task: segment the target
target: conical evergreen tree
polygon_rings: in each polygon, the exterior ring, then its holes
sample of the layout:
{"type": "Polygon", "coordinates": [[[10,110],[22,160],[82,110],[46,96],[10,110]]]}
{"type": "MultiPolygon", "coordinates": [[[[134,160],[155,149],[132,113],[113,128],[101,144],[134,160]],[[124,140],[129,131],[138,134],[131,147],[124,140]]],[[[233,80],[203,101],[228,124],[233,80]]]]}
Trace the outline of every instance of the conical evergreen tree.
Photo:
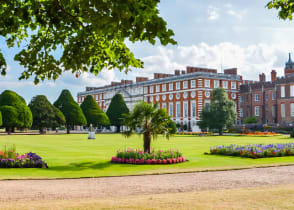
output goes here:
{"type": "Polygon", "coordinates": [[[68,135],[70,132],[70,127],[76,125],[86,125],[87,123],[86,119],[81,108],[80,107],[74,100],[69,90],[63,90],[60,95],[58,99],[55,101],[54,106],[58,108],[64,114],[66,121],[66,126],[68,135]]]}
{"type": "Polygon", "coordinates": [[[110,124],[117,127],[117,132],[120,132],[120,126],[122,126],[124,117],[123,114],[125,114],[129,113],[129,110],[121,94],[116,94],[112,99],[110,104],[106,113],[109,118],[110,122],[110,124]]]}
{"type": "Polygon", "coordinates": [[[88,126],[91,124],[94,126],[100,127],[102,126],[106,126],[110,124],[109,118],[108,117],[99,106],[95,101],[92,95],[88,95],[84,100],[81,105],[81,109],[82,109],[85,116],[87,120],[88,126]]]}

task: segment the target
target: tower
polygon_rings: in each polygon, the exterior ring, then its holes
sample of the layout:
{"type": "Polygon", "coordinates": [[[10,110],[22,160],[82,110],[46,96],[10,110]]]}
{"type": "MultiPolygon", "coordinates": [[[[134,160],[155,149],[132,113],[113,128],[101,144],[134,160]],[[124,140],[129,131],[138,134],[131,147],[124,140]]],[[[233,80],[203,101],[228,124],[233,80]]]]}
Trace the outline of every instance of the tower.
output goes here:
{"type": "Polygon", "coordinates": [[[289,57],[288,62],[286,62],[285,66],[285,70],[284,70],[286,78],[288,76],[292,76],[294,72],[294,63],[291,58],[291,53],[289,53],[289,57]]]}

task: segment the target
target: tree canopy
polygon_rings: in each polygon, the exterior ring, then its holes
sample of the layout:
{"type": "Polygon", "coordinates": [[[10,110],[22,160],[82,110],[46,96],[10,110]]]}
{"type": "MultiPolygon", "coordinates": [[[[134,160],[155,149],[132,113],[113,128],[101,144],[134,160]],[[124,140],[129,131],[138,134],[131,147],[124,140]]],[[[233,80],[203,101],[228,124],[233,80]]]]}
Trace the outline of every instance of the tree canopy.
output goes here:
{"type": "Polygon", "coordinates": [[[9,132],[15,128],[15,127],[20,128],[30,128],[32,125],[32,114],[24,99],[16,93],[12,91],[8,90],[4,90],[0,96],[0,110],[2,114],[3,119],[3,127],[7,127],[5,128],[10,131],[9,132]]]}
{"type": "MultiPolygon", "coordinates": [[[[73,1],[67,0],[45,0],[41,1],[29,0],[15,0],[13,1],[1,1],[0,6],[0,37],[5,39],[8,47],[18,46],[21,50],[14,56],[14,60],[19,62],[25,69],[19,79],[27,79],[31,77],[35,77],[35,83],[45,79],[57,79],[64,71],[79,72],[86,72],[88,71],[97,75],[103,68],[111,69],[115,68],[121,71],[127,72],[131,67],[142,68],[144,63],[135,57],[125,43],[127,40],[131,42],[146,41],[154,45],[157,38],[162,45],[173,44],[177,44],[173,38],[174,32],[167,28],[167,23],[159,14],[157,7],[160,1],[156,0],[135,1],[131,0],[94,0],[96,1],[82,0],[73,1]]],[[[6,59],[0,50],[0,68],[2,76],[6,74],[6,59]]]]}
{"type": "Polygon", "coordinates": [[[116,94],[112,99],[110,104],[108,108],[106,113],[109,118],[110,122],[110,124],[117,127],[117,132],[120,132],[120,126],[124,125],[123,124],[123,118],[124,118],[123,114],[129,113],[129,110],[121,94],[116,94]]]}
{"type": "Polygon", "coordinates": [[[87,121],[88,127],[91,123],[94,126],[100,127],[101,126],[106,126],[110,124],[109,118],[108,117],[98,105],[95,101],[92,95],[88,95],[84,100],[81,105],[81,109],[82,109],[87,121]]]}
{"type": "Polygon", "coordinates": [[[60,95],[58,99],[54,102],[54,106],[56,106],[63,114],[65,116],[67,129],[67,133],[70,133],[70,126],[77,125],[86,125],[87,123],[86,119],[81,108],[80,107],[74,100],[69,90],[63,90],[60,95]]]}
{"type": "Polygon", "coordinates": [[[38,95],[34,97],[33,98],[28,106],[31,110],[33,117],[33,127],[38,128],[40,132],[41,133],[45,133],[44,129],[46,128],[50,128],[59,126],[63,124],[64,126],[65,122],[65,119],[62,113],[62,112],[52,105],[44,95],[38,95]]]}
{"type": "Polygon", "coordinates": [[[201,129],[206,128],[212,129],[216,129],[218,130],[220,135],[222,135],[223,131],[224,128],[228,128],[234,125],[237,115],[235,110],[235,106],[233,101],[228,99],[227,93],[226,92],[224,88],[217,88],[213,90],[213,92],[211,101],[211,105],[203,109],[200,115],[200,120],[198,123],[198,125],[201,129]]]}
{"type": "Polygon", "coordinates": [[[162,109],[158,108],[158,104],[151,104],[141,101],[136,104],[134,108],[129,114],[125,114],[125,120],[124,124],[126,125],[127,129],[124,133],[127,137],[133,134],[138,131],[139,133],[144,135],[143,139],[144,141],[144,152],[150,153],[151,149],[151,137],[156,138],[159,134],[163,134],[168,139],[173,130],[170,126],[171,119],[166,110],[167,109],[162,109]]]}
{"type": "Polygon", "coordinates": [[[293,19],[294,7],[294,1],[292,0],[272,0],[267,4],[267,8],[269,9],[273,9],[273,8],[277,9],[279,13],[279,17],[282,19],[286,20],[287,19],[291,20],[293,19]]]}

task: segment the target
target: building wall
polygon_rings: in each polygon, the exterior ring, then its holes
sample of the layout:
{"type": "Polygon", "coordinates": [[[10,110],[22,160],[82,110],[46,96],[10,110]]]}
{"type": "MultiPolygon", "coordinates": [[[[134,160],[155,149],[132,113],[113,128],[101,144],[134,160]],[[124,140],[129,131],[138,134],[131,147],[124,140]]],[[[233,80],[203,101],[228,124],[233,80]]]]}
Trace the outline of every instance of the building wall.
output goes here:
{"type": "Polygon", "coordinates": [[[94,89],[91,88],[89,91],[78,93],[77,101],[80,105],[87,95],[91,94],[102,109],[106,111],[113,96],[118,93],[122,94],[130,111],[138,100],[143,100],[150,103],[159,103],[161,108],[166,107],[167,111],[172,115],[174,122],[182,124],[187,124],[190,129],[194,131],[199,130],[196,124],[196,122],[200,120],[200,114],[205,104],[209,104],[211,99],[213,89],[219,87],[223,87],[226,89],[229,98],[235,101],[237,113],[239,110],[239,94],[238,90],[243,81],[242,81],[240,76],[236,75],[237,71],[236,69],[230,69],[229,73],[233,73],[232,75],[228,74],[222,74],[214,73],[215,70],[204,69],[204,72],[201,72],[201,68],[188,67],[191,73],[182,72],[181,75],[178,70],[175,75],[157,74],[155,75],[156,79],[146,81],[146,80],[130,84],[110,86],[94,89]],[[173,106],[172,114],[169,106],[173,106]]]}

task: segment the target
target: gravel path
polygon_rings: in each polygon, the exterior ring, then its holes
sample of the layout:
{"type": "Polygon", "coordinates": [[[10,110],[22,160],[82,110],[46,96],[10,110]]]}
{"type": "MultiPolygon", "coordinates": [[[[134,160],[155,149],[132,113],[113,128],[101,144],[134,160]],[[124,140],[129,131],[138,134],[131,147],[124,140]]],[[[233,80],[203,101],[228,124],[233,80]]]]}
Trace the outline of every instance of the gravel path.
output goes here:
{"type": "Polygon", "coordinates": [[[1,190],[0,201],[18,200],[63,199],[86,198],[123,197],[140,194],[154,194],[180,192],[186,192],[210,190],[252,187],[271,185],[294,184],[294,166],[284,166],[280,167],[261,168],[227,171],[208,172],[156,175],[134,176],[99,178],[72,179],[52,180],[16,180],[0,181],[1,190]]]}

